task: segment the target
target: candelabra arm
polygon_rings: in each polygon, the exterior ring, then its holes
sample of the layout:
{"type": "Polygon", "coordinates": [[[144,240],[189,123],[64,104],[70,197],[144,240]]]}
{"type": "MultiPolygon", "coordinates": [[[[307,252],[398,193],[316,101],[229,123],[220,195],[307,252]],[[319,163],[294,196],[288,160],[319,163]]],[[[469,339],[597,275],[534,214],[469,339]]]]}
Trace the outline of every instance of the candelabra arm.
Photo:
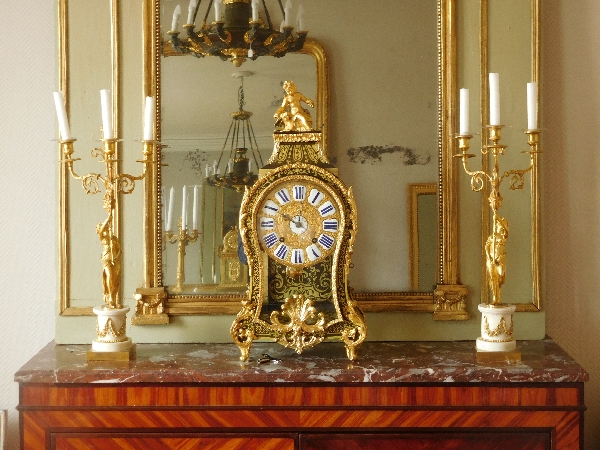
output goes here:
{"type": "Polygon", "coordinates": [[[145,141],[144,142],[143,159],[137,161],[143,163],[143,169],[141,175],[136,176],[128,174],[117,173],[112,166],[117,160],[112,159],[107,162],[107,173],[111,174],[110,181],[116,185],[117,191],[126,194],[132,193],[135,187],[135,182],[144,179],[148,171],[148,165],[156,162],[152,157],[154,154],[154,149],[158,142],[156,141],[145,141]],[[110,161],[110,168],[108,165],[110,161]]]}
{"type": "Polygon", "coordinates": [[[482,190],[485,184],[485,179],[492,183],[492,178],[485,171],[473,171],[469,170],[467,160],[475,156],[476,155],[467,153],[470,147],[470,143],[471,135],[456,135],[457,140],[458,138],[460,153],[453,156],[457,158],[461,158],[464,170],[471,178],[471,186],[473,191],[478,192],[482,190]]]}
{"type": "Polygon", "coordinates": [[[522,153],[529,153],[530,159],[530,164],[528,168],[521,170],[512,170],[504,172],[500,180],[511,176],[510,189],[515,190],[522,189],[524,185],[524,175],[533,170],[537,163],[537,154],[541,152],[538,150],[540,130],[528,130],[524,133],[528,135],[528,144],[531,149],[522,153]]]}
{"type": "Polygon", "coordinates": [[[59,141],[62,149],[63,157],[59,162],[65,163],[70,173],[73,178],[82,181],[82,186],[87,194],[95,194],[100,191],[99,181],[106,185],[105,179],[98,173],[91,173],[84,175],[77,174],[74,169],[74,162],[80,160],[80,158],[72,158],[72,154],[74,153],[74,139],[70,140],[59,141]]]}

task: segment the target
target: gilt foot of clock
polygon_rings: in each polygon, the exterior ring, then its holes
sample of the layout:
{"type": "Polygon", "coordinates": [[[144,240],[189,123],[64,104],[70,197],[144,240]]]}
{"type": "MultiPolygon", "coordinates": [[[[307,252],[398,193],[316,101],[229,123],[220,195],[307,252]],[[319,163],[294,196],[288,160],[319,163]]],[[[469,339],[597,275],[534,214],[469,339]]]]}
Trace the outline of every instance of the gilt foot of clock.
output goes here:
{"type": "Polygon", "coordinates": [[[256,337],[252,327],[252,322],[246,317],[238,317],[233,323],[230,330],[231,337],[240,350],[241,353],[240,360],[244,362],[248,361],[251,346],[253,341],[256,337]]]}

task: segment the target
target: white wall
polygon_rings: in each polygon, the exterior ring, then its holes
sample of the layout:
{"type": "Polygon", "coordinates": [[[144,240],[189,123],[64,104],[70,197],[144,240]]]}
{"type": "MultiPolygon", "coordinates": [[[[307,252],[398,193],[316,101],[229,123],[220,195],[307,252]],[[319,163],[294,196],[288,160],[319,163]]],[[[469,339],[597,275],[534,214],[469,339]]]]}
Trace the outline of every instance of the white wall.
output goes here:
{"type": "Polygon", "coordinates": [[[52,92],[55,88],[55,2],[34,0],[1,0],[0,5],[0,28],[3,32],[0,47],[0,134],[2,138],[0,164],[0,237],[0,284],[2,291],[0,295],[0,409],[9,409],[9,429],[8,444],[10,449],[18,449],[18,414],[15,409],[18,402],[18,386],[13,380],[14,373],[44,345],[54,338],[56,263],[56,206],[55,201],[56,145],[51,141],[55,134],[55,114],[53,108],[52,92]]]}
{"type": "Polygon", "coordinates": [[[600,154],[598,146],[600,141],[600,34],[596,21],[600,14],[600,3],[596,0],[563,1],[543,2],[543,67],[544,123],[542,169],[544,192],[543,242],[545,261],[545,307],[547,311],[547,334],[553,338],[590,373],[590,380],[585,387],[585,401],[588,409],[585,415],[586,449],[600,449],[600,300],[597,293],[600,270],[599,198],[600,194],[600,154]]]}
{"type": "MultiPolygon", "coordinates": [[[[598,193],[600,189],[598,145],[600,140],[600,49],[596,19],[600,14],[600,4],[595,0],[543,2],[544,49],[543,80],[544,107],[543,175],[545,290],[544,301],[548,333],[590,372],[590,382],[586,384],[586,450],[600,449],[600,304],[596,287],[600,266],[600,235],[598,231],[598,193]]],[[[55,175],[56,145],[49,140],[55,136],[55,122],[51,94],[55,88],[55,1],[1,0],[0,5],[0,28],[3,32],[0,54],[3,69],[0,73],[0,128],[3,138],[2,162],[0,166],[0,204],[3,208],[0,218],[0,285],[3,291],[0,301],[0,409],[9,409],[9,449],[18,449],[17,385],[12,380],[17,369],[54,337],[56,208],[55,203],[55,175]]]]}

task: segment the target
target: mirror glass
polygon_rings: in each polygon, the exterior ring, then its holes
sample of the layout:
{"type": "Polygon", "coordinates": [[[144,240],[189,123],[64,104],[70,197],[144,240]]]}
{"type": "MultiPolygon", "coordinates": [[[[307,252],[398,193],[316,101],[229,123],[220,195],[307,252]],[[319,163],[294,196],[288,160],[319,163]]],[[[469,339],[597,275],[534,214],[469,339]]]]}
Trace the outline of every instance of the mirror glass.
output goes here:
{"type": "MultiPolygon", "coordinates": [[[[344,3],[343,17],[358,17],[377,26],[381,33],[359,35],[343,21],[330,21],[340,15],[339,2],[304,1],[311,36],[317,38],[327,50],[332,66],[329,82],[333,93],[330,124],[314,124],[316,128],[327,127],[332,145],[326,149],[344,181],[354,187],[360,216],[360,238],[356,240],[354,260],[361,266],[351,274],[355,290],[364,292],[421,290],[422,285],[429,291],[436,282],[435,269],[422,271],[432,277],[413,289],[410,280],[406,187],[409,182],[438,182],[438,104],[439,90],[437,25],[438,21],[438,0],[418,2],[390,1],[367,4],[344,3]],[[377,263],[386,260],[385,268],[377,263]]],[[[235,239],[236,210],[242,198],[238,192],[206,185],[206,165],[219,159],[231,121],[231,113],[239,109],[238,90],[243,79],[245,110],[253,112],[251,119],[263,162],[267,160],[273,148],[273,114],[282,101],[284,80],[292,79],[306,97],[316,100],[317,86],[315,58],[305,54],[289,54],[282,58],[263,57],[245,63],[239,68],[215,58],[196,58],[192,56],[161,56],[160,81],[161,103],[161,141],[170,147],[163,149],[161,185],[163,217],[160,233],[164,233],[168,220],[169,202],[173,188],[171,234],[178,235],[177,222],[182,213],[183,185],[187,186],[188,230],[190,227],[194,185],[197,193],[198,237],[185,248],[185,256],[176,236],[170,243],[167,233],[162,241],[162,280],[170,294],[202,294],[244,292],[246,283],[246,269],[233,254],[231,268],[226,241],[235,239]],[[239,71],[250,72],[247,77],[239,77],[239,71]],[[230,273],[239,277],[232,281],[230,273]]],[[[175,1],[161,0],[160,5],[161,40],[167,42],[175,1]]],[[[431,255],[420,260],[437,261],[435,233],[429,233],[434,241],[421,244],[431,255]]],[[[437,208],[428,208],[431,217],[420,216],[434,231],[437,227],[437,208]]],[[[230,157],[228,143],[220,167],[222,174],[230,157]]],[[[314,120],[318,112],[310,110],[314,120]]]]}
{"type": "MultiPolygon", "coordinates": [[[[539,31],[538,15],[539,1],[522,2],[495,0],[466,0],[459,3],[457,12],[460,19],[457,41],[459,45],[458,52],[461,56],[458,74],[458,86],[469,88],[471,95],[470,129],[474,131],[470,152],[479,156],[469,161],[470,170],[479,170],[483,165],[480,150],[488,131],[480,126],[487,120],[489,108],[487,92],[481,85],[490,72],[498,72],[500,81],[501,121],[503,125],[501,144],[508,148],[499,161],[501,172],[529,167],[529,156],[521,152],[529,149],[524,131],[527,127],[526,84],[531,81],[539,81],[539,31]],[[481,10],[487,11],[482,20],[481,10]],[[483,115],[474,112],[479,110],[483,111],[483,115]],[[486,57],[481,61],[482,54],[486,57]]],[[[510,302],[517,305],[517,311],[540,311],[539,270],[539,228],[538,171],[526,174],[524,189],[513,191],[507,178],[500,187],[503,202],[499,214],[509,221],[510,233],[506,245],[507,261],[507,278],[502,288],[503,298],[511,298],[510,302]]],[[[473,193],[470,186],[470,179],[459,165],[459,187],[463,210],[461,228],[470,226],[474,221],[486,223],[479,238],[480,242],[472,241],[476,232],[465,237],[464,242],[474,249],[483,247],[488,236],[491,232],[491,209],[487,200],[487,194],[473,193]]],[[[480,300],[485,303],[491,298],[487,281],[485,253],[479,259],[465,260],[464,273],[480,273],[481,287],[480,300]]],[[[488,168],[493,163],[489,159],[488,168]]]]}
{"type": "MultiPolygon", "coordinates": [[[[285,58],[262,57],[238,68],[215,57],[197,58],[190,56],[163,56],[161,62],[161,140],[167,147],[162,150],[162,231],[165,236],[162,252],[163,284],[171,294],[225,294],[245,291],[248,279],[247,266],[240,261],[237,250],[237,220],[243,192],[207,184],[206,176],[213,173],[216,163],[221,174],[225,173],[229,160],[236,156],[232,153],[231,138],[232,114],[242,109],[252,113],[250,121],[254,135],[240,138],[234,147],[247,147],[251,170],[255,173],[270,156],[273,148],[274,113],[283,100],[283,81],[294,80],[308,99],[317,100],[317,61],[309,54],[288,54],[285,58]],[[187,192],[187,234],[189,238],[185,247],[179,241],[185,236],[178,228],[183,212],[183,186],[187,192]],[[249,140],[256,144],[254,155],[250,147],[249,140]],[[194,209],[194,190],[197,199],[194,209]],[[196,221],[192,218],[196,209],[196,221]]],[[[164,31],[170,26],[164,22],[170,2],[164,2],[161,7],[164,31]]]]}

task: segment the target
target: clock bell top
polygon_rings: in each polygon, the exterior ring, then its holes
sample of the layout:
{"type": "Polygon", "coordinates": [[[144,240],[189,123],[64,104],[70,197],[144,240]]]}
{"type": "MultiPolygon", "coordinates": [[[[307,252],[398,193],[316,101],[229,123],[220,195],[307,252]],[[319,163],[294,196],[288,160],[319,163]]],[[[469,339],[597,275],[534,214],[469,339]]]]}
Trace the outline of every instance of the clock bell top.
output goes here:
{"type": "Polygon", "coordinates": [[[310,107],[314,108],[314,102],[303,95],[297,88],[293,81],[284,81],[283,86],[285,94],[281,105],[274,115],[275,125],[273,153],[261,171],[269,171],[282,165],[295,163],[312,164],[329,170],[333,172],[337,172],[325,154],[322,145],[322,131],[312,129],[312,118],[309,111],[302,105],[305,104],[310,107]]]}

